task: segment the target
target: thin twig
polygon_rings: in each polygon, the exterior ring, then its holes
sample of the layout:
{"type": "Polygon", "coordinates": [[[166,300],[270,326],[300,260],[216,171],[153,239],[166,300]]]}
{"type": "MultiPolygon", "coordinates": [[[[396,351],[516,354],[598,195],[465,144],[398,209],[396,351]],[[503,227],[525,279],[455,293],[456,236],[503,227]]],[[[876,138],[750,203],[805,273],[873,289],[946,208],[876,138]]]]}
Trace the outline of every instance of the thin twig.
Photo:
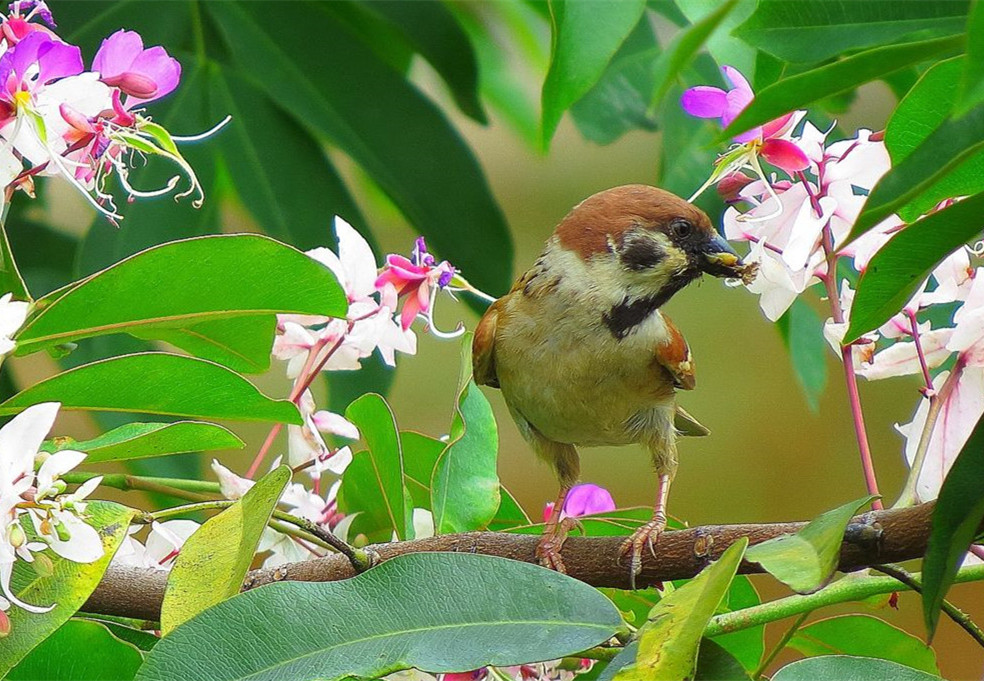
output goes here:
{"type": "Polygon", "coordinates": [[[751,676],[753,681],[757,681],[762,678],[765,672],[775,659],[787,645],[803,623],[811,613],[809,611],[801,614],[786,631],[776,645],[754,671],[751,676]]]}

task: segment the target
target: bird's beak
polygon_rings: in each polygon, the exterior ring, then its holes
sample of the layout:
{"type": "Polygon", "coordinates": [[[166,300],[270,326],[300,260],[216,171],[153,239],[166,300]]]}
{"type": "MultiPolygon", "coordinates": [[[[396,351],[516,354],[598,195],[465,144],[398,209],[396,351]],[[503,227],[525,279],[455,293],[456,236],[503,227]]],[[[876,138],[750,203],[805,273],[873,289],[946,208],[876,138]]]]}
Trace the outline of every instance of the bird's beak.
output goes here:
{"type": "Polygon", "coordinates": [[[702,251],[699,266],[702,271],[717,277],[741,277],[746,266],[739,256],[722,236],[715,234],[702,251]]]}

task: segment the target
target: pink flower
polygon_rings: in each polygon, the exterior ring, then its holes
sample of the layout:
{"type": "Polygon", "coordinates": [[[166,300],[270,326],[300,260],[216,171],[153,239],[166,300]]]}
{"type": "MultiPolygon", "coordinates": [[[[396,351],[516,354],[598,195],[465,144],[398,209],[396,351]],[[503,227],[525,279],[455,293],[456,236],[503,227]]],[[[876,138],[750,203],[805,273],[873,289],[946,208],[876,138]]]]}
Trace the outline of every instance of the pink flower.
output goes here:
{"type": "MultiPolygon", "coordinates": [[[[561,518],[568,517],[579,517],[612,511],[616,509],[616,505],[611,495],[605,488],[589,483],[582,483],[571,488],[566,498],[561,514],[561,518]]],[[[551,501],[544,507],[544,521],[548,519],[553,510],[554,505],[551,501]]]]}
{"type": "Polygon", "coordinates": [[[142,38],[137,32],[119,30],[103,41],[93,61],[93,70],[99,72],[102,81],[108,85],[115,87],[127,95],[126,110],[135,105],[163,97],[175,89],[180,79],[181,65],[160,46],[144,49],[142,38]]]}
{"type": "Polygon", "coordinates": [[[423,315],[433,328],[431,312],[437,291],[448,286],[455,273],[455,269],[446,261],[436,264],[434,257],[427,252],[424,237],[418,237],[413,253],[413,261],[401,255],[393,254],[388,255],[382,272],[375,282],[375,288],[382,290],[389,285],[393,287],[399,297],[406,297],[401,314],[401,325],[404,330],[408,329],[418,314],[423,315]]]}
{"type": "MultiPolygon", "coordinates": [[[[722,72],[733,87],[727,91],[709,86],[699,86],[686,90],[681,97],[681,106],[689,114],[698,118],[718,118],[725,129],[753,99],[754,95],[748,82],[738,70],[730,66],[722,66],[722,72]]],[[[734,141],[740,144],[755,143],[758,147],[758,153],[770,163],[790,173],[805,170],[810,164],[808,157],[797,145],[781,136],[792,128],[796,121],[793,114],[789,113],[762,126],[756,127],[735,137],[734,141]]]]}

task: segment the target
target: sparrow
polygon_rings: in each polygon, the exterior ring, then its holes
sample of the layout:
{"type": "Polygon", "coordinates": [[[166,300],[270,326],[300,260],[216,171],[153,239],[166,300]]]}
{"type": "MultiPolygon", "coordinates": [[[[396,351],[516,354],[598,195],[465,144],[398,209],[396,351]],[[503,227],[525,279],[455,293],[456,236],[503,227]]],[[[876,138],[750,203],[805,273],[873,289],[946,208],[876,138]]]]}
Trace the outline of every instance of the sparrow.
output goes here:
{"type": "Polygon", "coordinates": [[[488,307],[475,330],[472,351],[474,378],[478,384],[500,389],[517,427],[536,454],[554,467],[561,488],[535,553],[541,565],[565,572],[560,550],[573,521],[560,519],[567,493],[579,481],[579,447],[642,443],[650,451],[658,482],[652,519],[634,532],[622,546],[622,555],[631,554],[631,579],[640,572],[643,547],[652,547],[666,527],[668,493],[677,468],[677,439],[679,435],[705,436],[709,431],[675,403],[676,391],[695,388],[695,364],[686,339],[660,308],[689,283],[706,274],[749,281],[756,274],[715,230],[705,212],[668,191],[646,185],[625,185],[599,192],[580,203],[559,223],[538,259],[507,294],[488,307]]]}

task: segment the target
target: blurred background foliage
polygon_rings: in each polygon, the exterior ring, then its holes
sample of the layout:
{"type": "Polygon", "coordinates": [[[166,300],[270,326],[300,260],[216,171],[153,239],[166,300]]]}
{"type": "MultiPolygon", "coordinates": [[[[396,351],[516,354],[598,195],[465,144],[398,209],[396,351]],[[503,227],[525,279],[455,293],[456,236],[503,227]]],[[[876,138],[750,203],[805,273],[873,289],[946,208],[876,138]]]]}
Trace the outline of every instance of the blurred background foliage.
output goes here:
{"type": "MultiPolygon", "coordinates": [[[[367,236],[378,254],[408,251],[417,233],[480,288],[498,296],[531,263],[554,226],[574,204],[596,191],[624,183],[653,183],[687,197],[707,178],[719,146],[715,124],[687,117],[677,103],[683,88],[698,84],[723,85],[718,65],[739,67],[756,90],[816,66],[890,41],[944,38],[965,31],[968,2],[826,2],[677,0],[445,2],[223,2],[161,1],[51,2],[68,39],[90,59],[102,37],[122,27],[138,30],[149,44],[163,44],[183,65],[182,85],[154,113],[176,135],[196,135],[230,114],[233,121],[213,139],[185,147],[207,193],[204,209],[164,200],[129,203],[120,227],[109,224],[58,185],[40,186],[41,202],[14,201],[8,226],[11,243],[32,292],[44,293],[154,244],[191,235],[259,230],[303,249],[333,244],[331,217],[340,214],[367,236]]],[[[711,437],[683,443],[671,511],[691,524],[807,518],[864,492],[843,385],[835,378],[836,362],[818,334],[825,313],[800,301],[776,328],[762,317],[754,296],[711,280],[677,295],[666,309],[687,335],[700,368],[699,388],[681,402],[713,430],[711,437]]],[[[387,392],[401,427],[441,436],[451,412],[458,361],[458,345],[421,335],[418,353],[393,372],[376,365],[352,375],[333,374],[324,386],[335,412],[366,390],[387,392]]],[[[820,127],[834,121],[847,136],[859,127],[881,130],[898,101],[929,63],[887,64],[810,106],[810,118],[820,127]]],[[[909,420],[917,402],[917,379],[861,385],[880,486],[893,499],[905,476],[901,442],[892,424],[909,420]]],[[[552,472],[536,461],[518,435],[496,390],[489,393],[501,427],[500,477],[534,519],[556,488],[552,472]]],[[[583,458],[583,478],[609,488],[620,506],[649,504],[652,485],[648,456],[640,447],[590,449],[583,458]]],[[[13,381],[23,383],[65,367],[149,345],[127,337],[91,338],[63,359],[31,357],[17,365],[13,381]]],[[[944,676],[960,678],[980,674],[980,654],[961,655],[962,635],[945,621],[937,638],[944,676]]],[[[187,455],[130,464],[135,472],[185,476],[204,475],[204,456],[187,455]]],[[[60,430],[81,440],[123,420],[70,413],[60,430]]],[[[461,318],[472,328],[480,309],[444,304],[438,318],[450,329],[461,318]]],[[[979,587],[964,586],[951,595],[973,615],[984,616],[979,587]]],[[[903,596],[901,613],[879,613],[918,631],[918,600],[903,596]]],[[[222,460],[246,464],[266,428],[237,428],[251,446],[222,460]]],[[[135,186],[159,186],[167,169],[151,165],[131,175],[135,186]]],[[[288,393],[281,366],[257,380],[272,396],[288,393]]],[[[725,205],[709,191],[698,202],[718,222],[725,205]]]]}

